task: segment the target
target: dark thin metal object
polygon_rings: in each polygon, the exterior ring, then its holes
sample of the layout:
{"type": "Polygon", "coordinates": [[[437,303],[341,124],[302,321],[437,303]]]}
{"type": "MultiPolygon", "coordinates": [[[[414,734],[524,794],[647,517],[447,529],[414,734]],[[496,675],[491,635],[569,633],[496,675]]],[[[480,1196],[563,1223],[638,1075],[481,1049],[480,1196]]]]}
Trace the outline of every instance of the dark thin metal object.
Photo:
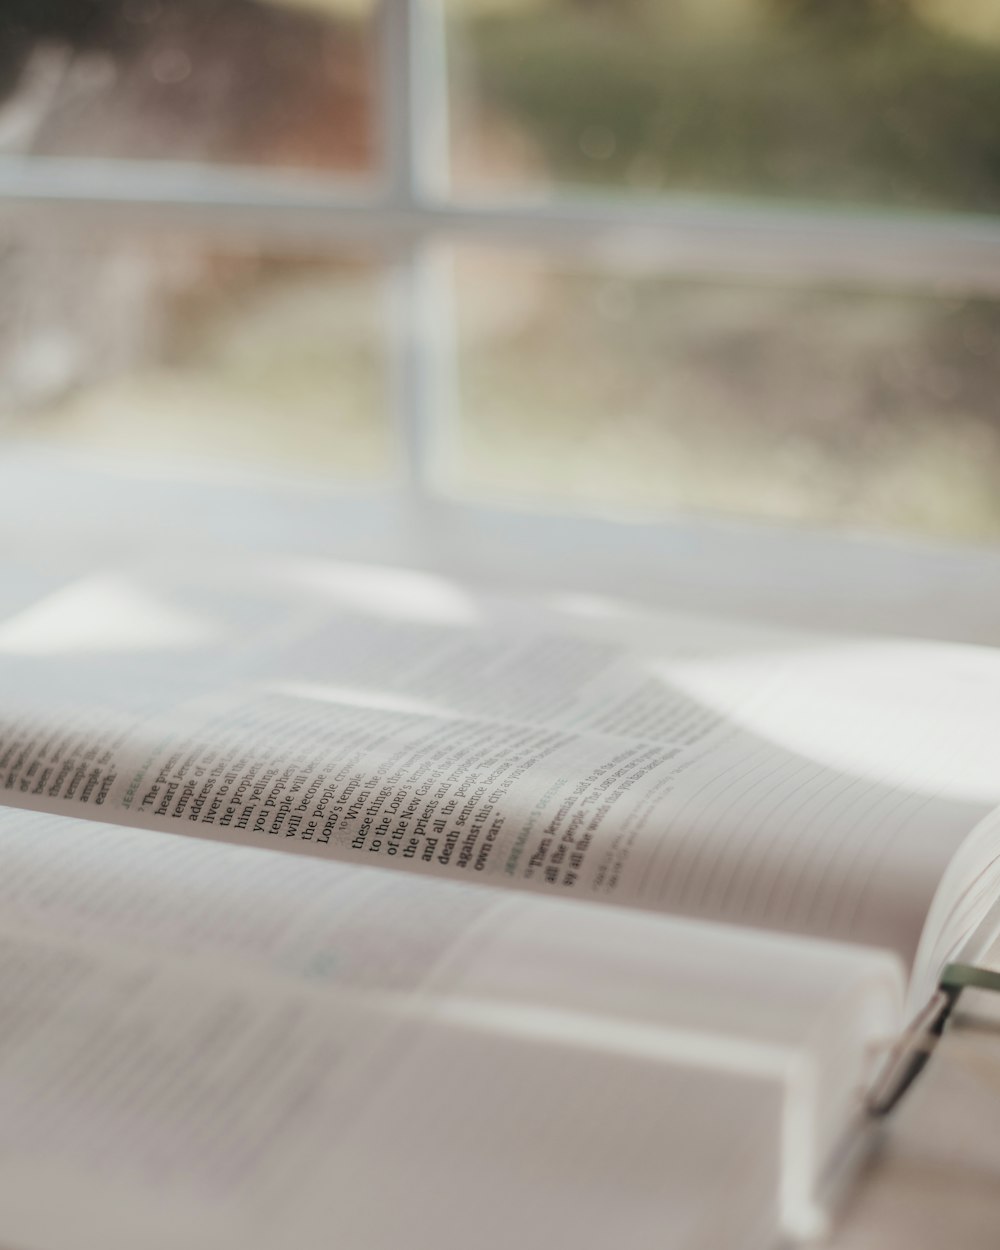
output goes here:
{"type": "Polygon", "coordinates": [[[869,1098],[868,1111],[873,1117],[884,1118],[893,1110],[923,1070],[941,1038],[963,990],[967,988],[981,989],[1000,993],[1000,972],[961,963],[953,963],[945,966],[940,979],[938,990],[925,1011],[915,1022],[901,1041],[893,1061],[869,1098]]]}

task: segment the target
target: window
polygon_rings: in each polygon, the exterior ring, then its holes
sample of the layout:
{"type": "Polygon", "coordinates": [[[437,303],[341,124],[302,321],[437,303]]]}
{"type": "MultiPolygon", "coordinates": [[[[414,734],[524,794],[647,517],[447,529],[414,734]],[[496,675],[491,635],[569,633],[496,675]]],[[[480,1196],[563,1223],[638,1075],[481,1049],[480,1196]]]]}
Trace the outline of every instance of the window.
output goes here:
{"type": "Polygon", "coordinates": [[[976,538],[1000,536],[1000,95],[1000,32],[982,0],[489,0],[15,0],[0,24],[0,399],[10,434],[219,464],[285,466],[331,481],[395,483],[413,498],[553,513],[657,517],[704,511],[976,538]]]}

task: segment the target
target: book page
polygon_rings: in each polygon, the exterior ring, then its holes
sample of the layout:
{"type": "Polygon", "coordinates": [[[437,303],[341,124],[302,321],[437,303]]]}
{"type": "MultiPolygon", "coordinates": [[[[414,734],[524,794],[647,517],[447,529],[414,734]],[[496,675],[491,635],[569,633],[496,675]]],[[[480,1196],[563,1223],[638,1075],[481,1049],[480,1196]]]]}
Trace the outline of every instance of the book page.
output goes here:
{"type": "Polygon", "coordinates": [[[747,925],[890,947],[911,964],[932,899],[950,861],[973,828],[1000,800],[991,746],[1000,733],[1000,655],[983,648],[791,634],[583,601],[542,602],[475,591],[424,575],[332,565],[286,564],[166,576],[161,570],[87,579],[39,601],[0,627],[0,674],[6,694],[0,729],[0,789],[10,803],[237,842],[747,925]]]}
{"type": "Polygon", "coordinates": [[[902,969],[885,955],[413,877],[399,872],[271,856],[256,850],[0,808],[0,1238],[44,1250],[209,1244],[219,1248],[328,1247],[331,1240],[378,1250],[405,1244],[430,1250],[566,1244],[602,1250],[628,1230],[633,1245],[754,1247],[822,1228],[821,1177],[859,1116],[859,1096],[901,1020],[902,969]]]}

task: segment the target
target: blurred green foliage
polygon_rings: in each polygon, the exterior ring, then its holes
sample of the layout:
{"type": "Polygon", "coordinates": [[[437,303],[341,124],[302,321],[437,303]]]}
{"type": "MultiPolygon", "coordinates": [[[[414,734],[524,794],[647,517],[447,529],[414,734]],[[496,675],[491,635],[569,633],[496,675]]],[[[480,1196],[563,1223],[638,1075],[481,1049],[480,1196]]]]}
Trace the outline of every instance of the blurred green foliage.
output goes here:
{"type": "Polygon", "coordinates": [[[958,37],[928,23],[903,0],[746,0],[712,23],[694,6],[650,0],[604,4],[594,0],[560,0],[522,10],[467,18],[462,33],[482,93],[491,106],[523,127],[540,147],[550,176],[567,183],[790,197],[802,200],[991,213],[1000,211],[1000,46],[958,37]]]}
{"type": "MultiPolygon", "coordinates": [[[[479,491],[580,506],[710,509],[975,538],[1000,536],[1000,299],[925,291],[846,290],[644,278],[616,280],[553,270],[536,282],[533,309],[505,332],[466,340],[463,356],[463,472],[479,491]]],[[[1000,213],[1000,38],[974,38],[1000,0],[528,0],[492,6],[449,0],[453,23],[453,100],[472,175],[496,183],[749,197],[839,208],[1000,213]]],[[[507,260],[486,278],[466,283],[466,300],[484,302],[516,277],[507,260]]]]}

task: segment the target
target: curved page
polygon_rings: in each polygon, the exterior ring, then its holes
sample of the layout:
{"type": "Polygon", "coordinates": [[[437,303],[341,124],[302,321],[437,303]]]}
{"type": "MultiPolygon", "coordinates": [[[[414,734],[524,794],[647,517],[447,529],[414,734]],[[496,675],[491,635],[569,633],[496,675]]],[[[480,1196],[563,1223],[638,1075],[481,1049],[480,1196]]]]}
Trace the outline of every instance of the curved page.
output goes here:
{"type": "Polygon", "coordinates": [[[177,1246],[326,1248],[334,1241],[371,1250],[527,1247],[754,1247],[822,1227],[819,1180],[859,1116],[859,1093],[900,1020],[901,969],[887,956],[483,889],[7,810],[0,818],[0,1107],[0,1239],[40,1250],[177,1246]]]}
{"type": "Polygon", "coordinates": [[[635,613],[610,603],[530,601],[475,591],[430,576],[353,566],[288,561],[277,565],[107,574],[81,580],[23,606],[0,625],[0,790],[11,803],[208,837],[751,926],[889,947],[911,965],[935,890],[966,835],[1000,800],[992,743],[1000,737],[1000,655],[984,648],[790,634],[681,617],[635,613]]]}

